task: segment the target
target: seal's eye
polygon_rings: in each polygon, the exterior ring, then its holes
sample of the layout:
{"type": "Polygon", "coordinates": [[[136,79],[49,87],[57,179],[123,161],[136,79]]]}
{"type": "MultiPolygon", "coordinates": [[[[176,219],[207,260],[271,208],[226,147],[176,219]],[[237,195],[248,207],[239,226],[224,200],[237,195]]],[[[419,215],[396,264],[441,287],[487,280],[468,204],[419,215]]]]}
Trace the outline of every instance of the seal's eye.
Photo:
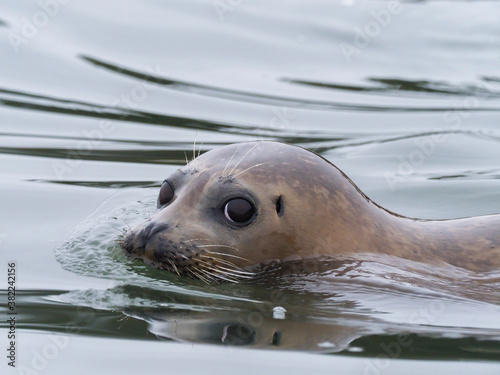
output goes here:
{"type": "Polygon", "coordinates": [[[224,210],[224,214],[227,220],[233,223],[240,224],[245,224],[250,221],[253,217],[255,213],[255,209],[253,205],[248,201],[244,199],[240,198],[236,198],[229,201],[225,204],[224,210]]]}
{"type": "Polygon", "coordinates": [[[174,190],[168,181],[164,181],[160,189],[160,190],[158,198],[158,206],[162,206],[168,203],[173,199],[174,195],[174,190]]]}

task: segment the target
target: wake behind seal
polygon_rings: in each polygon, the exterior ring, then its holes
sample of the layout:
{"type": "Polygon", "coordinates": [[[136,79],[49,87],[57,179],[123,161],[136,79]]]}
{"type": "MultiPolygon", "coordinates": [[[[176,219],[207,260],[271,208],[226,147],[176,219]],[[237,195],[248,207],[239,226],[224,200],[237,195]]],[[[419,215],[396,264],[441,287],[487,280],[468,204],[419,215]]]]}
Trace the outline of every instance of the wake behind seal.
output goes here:
{"type": "Polygon", "coordinates": [[[452,220],[424,220],[405,217],[391,212],[374,203],[340,170],[324,158],[301,147],[273,141],[258,141],[225,146],[203,154],[175,172],[162,183],[158,198],[158,211],[148,220],[130,231],[120,245],[129,257],[141,259],[152,266],[208,282],[225,280],[234,282],[252,277],[249,267],[267,262],[326,257],[350,256],[356,254],[384,254],[428,264],[448,264],[476,272],[500,271],[500,215],[494,215],[452,220]]]}

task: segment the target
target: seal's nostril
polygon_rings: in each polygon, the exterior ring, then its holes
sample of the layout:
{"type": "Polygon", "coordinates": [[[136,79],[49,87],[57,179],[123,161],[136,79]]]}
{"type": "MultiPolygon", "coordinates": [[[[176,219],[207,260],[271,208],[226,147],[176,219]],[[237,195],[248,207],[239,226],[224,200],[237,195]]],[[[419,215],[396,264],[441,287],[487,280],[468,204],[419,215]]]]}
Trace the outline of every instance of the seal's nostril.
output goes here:
{"type": "Polygon", "coordinates": [[[150,239],[156,234],[168,228],[168,224],[156,224],[152,222],[151,222],[143,229],[141,235],[144,241],[146,241],[150,239]]]}
{"type": "Polygon", "coordinates": [[[149,235],[149,238],[151,238],[156,234],[165,230],[169,227],[168,226],[167,224],[158,224],[160,225],[156,225],[151,231],[149,235]]]}
{"type": "Polygon", "coordinates": [[[150,234],[155,225],[153,222],[150,222],[149,224],[144,227],[140,233],[141,236],[144,241],[146,241],[150,236],[150,234]]]}

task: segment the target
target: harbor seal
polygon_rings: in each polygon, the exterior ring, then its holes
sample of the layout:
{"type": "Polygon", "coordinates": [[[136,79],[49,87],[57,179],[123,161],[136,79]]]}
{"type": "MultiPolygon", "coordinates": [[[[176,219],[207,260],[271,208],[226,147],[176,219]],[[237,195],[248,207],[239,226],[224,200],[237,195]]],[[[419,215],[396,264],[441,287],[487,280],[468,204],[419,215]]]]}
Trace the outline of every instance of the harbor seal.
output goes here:
{"type": "Polygon", "coordinates": [[[383,254],[428,264],[446,264],[477,272],[500,271],[500,215],[448,220],[425,220],[405,217],[386,210],[372,201],[340,170],[318,154],[298,146],[272,141],[258,141],[225,146],[203,154],[175,172],[162,183],[157,202],[158,210],[150,219],[128,232],[120,245],[129,258],[138,258],[155,267],[206,281],[237,281],[252,277],[251,266],[269,262],[324,257],[348,256],[356,254],[383,254]]]}

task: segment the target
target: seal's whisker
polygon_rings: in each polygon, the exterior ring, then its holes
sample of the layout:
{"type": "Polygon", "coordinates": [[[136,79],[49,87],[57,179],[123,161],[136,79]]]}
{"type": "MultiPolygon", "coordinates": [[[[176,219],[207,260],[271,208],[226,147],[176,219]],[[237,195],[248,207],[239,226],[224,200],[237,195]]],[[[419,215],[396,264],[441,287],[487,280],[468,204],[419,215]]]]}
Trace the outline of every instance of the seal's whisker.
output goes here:
{"type": "Polygon", "coordinates": [[[219,177],[226,177],[228,175],[227,172],[230,164],[234,157],[237,153],[239,150],[240,146],[239,145],[231,157],[228,161],[225,167],[222,172],[221,176],[219,177]]]}
{"type": "Polygon", "coordinates": [[[193,275],[195,279],[198,278],[197,274],[194,272],[192,268],[187,268],[186,271],[187,272],[193,275]]]}
{"type": "Polygon", "coordinates": [[[193,154],[191,162],[190,172],[193,174],[195,173],[197,169],[196,154],[196,144],[198,133],[199,132],[196,132],[195,137],[193,144],[193,154]]]}
{"type": "MultiPolygon", "coordinates": [[[[200,259],[199,261],[212,267],[219,267],[219,265],[212,263],[200,259]]],[[[205,256],[202,258],[209,260],[213,262],[217,260],[217,258],[209,257],[205,256]]],[[[234,267],[238,267],[233,264],[234,263],[227,262],[225,262],[229,264],[226,264],[234,267]]]]}
{"type": "Polygon", "coordinates": [[[232,175],[241,162],[245,159],[248,154],[256,148],[259,144],[260,143],[257,143],[249,149],[238,162],[232,169],[229,173],[229,175],[232,175]]]}
{"type": "Polygon", "coordinates": [[[216,270],[218,271],[214,274],[217,275],[223,275],[226,277],[230,277],[239,280],[247,279],[251,279],[253,277],[240,275],[228,272],[225,272],[221,270],[216,270]]]}
{"type": "Polygon", "coordinates": [[[186,165],[190,163],[189,162],[186,151],[184,151],[185,158],[186,164],[186,165]]]}
{"type": "Polygon", "coordinates": [[[130,232],[133,232],[132,229],[128,223],[122,218],[121,219],[125,224],[128,228],[130,232]]]}
{"type": "Polygon", "coordinates": [[[201,143],[200,144],[197,157],[198,159],[201,154],[202,146],[203,146],[203,142],[201,143]]]}
{"type": "Polygon", "coordinates": [[[190,268],[193,274],[197,276],[197,278],[198,278],[206,283],[208,283],[208,280],[198,272],[200,271],[198,267],[192,266],[190,268]]]}
{"type": "Polygon", "coordinates": [[[215,274],[221,274],[238,278],[239,277],[246,278],[250,277],[248,275],[240,274],[236,273],[239,271],[235,270],[231,270],[224,267],[213,265],[209,263],[204,261],[200,261],[200,263],[203,263],[203,268],[208,270],[215,271],[215,274]]]}
{"type": "Polygon", "coordinates": [[[173,268],[175,272],[179,277],[180,275],[180,274],[175,264],[176,263],[174,263],[169,259],[167,260],[168,262],[173,268]]]}
{"type": "MultiPolygon", "coordinates": [[[[251,262],[250,261],[249,259],[240,257],[236,255],[224,253],[221,253],[213,251],[210,251],[206,253],[209,255],[220,255],[229,257],[243,260],[247,262],[251,262]]],[[[223,258],[222,260],[224,260],[223,258]]]]}
{"type": "Polygon", "coordinates": [[[219,247],[228,248],[232,249],[236,251],[240,251],[239,250],[238,248],[227,245],[211,244],[207,245],[195,245],[195,247],[219,247]]]}
{"type": "MultiPolygon", "coordinates": [[[[215,258],[210,256],[202,256],[203,258],[208,259],[214,262],[214,263],[217,262],[225,265],[230,267],[238,269],[240,267],[238,267],[233,263],[219,258],[215,258]]],[[[216,263],[215,266],[218,266],[216,263]]]]}
{"type": "Polygon", "coordinates": [[[124,244],[125,241],[123,240],[116,239],[118,240],[111,240],[107,242],[107,246],[115,246],[117,245],[123,248],[124,244]]]}
{"type": "Polygon", "coordinates": [[[195,241],[208,241],[211,239],[203,238],[196,238],[194,239],[190,239],[182,242],[187,243],[195,241]]]}
{"type": "Polygon", "coordinates": [[[235,283],[239,283],[239,280],[234,279],[232,278],[219,275],[216,275],[219,279],[230,282],[235,283]]]}
{"type": "Polygon", "coordinates": [[[119,228],[111,227],[114,229],[120,232],[120,235],[123,236],[127,233],[127,230],[124,228],[119,228]]]}
{"type": "MultiPolygon", "coordinates": [[[[194,270],[195,269],[189,268],[190,271],[198,278],[204,282],[208,284],[209,284],[209,281],[204,277],[194,270]]],[[[198,267],[196,270],[199,271],[198,267]]]]}
{"type": "Polygon", "coordinates": [[[201,260],[199,261],[212,266],[219,268],[217,269],[222,269],[228,271],[237,273],[243,276],[243,275],[250,276],[255,276],[256,274],[252,272],[244,271],[241,268],[230,262],[222,259],[210,257],[204,257],[204,258],[212,260],[213,262],[217,262],[216,261],[232,268],[229,268],[222,266],[214,264],[213,265],[205,261],[201,260]]]}
{"type": "Polygon", "coordinates": [[[201,148],[203,144],[202,142],[200,145],[200,147],[198,153],[198,154],[194,159],[194,167],[195,173],[198,169],[198,165],[199,161],[198,157],[200,156],[201,152],[201,148]]]}
{"type": "Polygon", "coordinates": [[[200,267],[210,273],[213,277],[217,277],[222,274],[223,276],[227,276],[229,277],[233,276],[227,273],[223,272],[215,268],[206,266],[202,266],[204,267],[200,267]]]}
{"type": "Polygon", "coordinates": [[[220,267],[219,263],[220,264],[222,264],[226,266],[231,267],[230,269],[241,269],[233,263],[231,262],[209,256],[203,256],[204,259],[207,259],[213,263],[212,265],[215,267],[220,267]]]}
{"type": "Polygon", "coordinates": [[[195,160],[196,156],[196,144],[198,133],[197,131],[195,134],[195,136],[193,144],[193,159],[191,160],[195,160]]]}
{"type": "Polygon", "coordinates": [[[240,269],[231,269],[221,266],[217,266],[217,267],[226,271],[228,271],[234,274],[236,274],[242,277],[252,277],[256,275],[255,273],[251,272],[244,271],[240,269]]]}
{"type": "MultiPolygon", "coordinates": [[[[213,267],[220,267],[216,264],[209,263],[200,259],[199,261],[205,263],[203,264],[208,264],[213,267]]],[[[219,259],[211,257],[203,256],[203,258],[210,260],[214,262],[218,260],[220,260],[219,259]]],[[[232,267],[238,267],[233,264],[233,263],[225,261],[223,261],[223,265],[224,264],[228,265],[232,267]]]]}
{"type": "Polygon", "coordinates": [[[237,283],[240,281],[236,279],[238,278],[231,277],[231,275],[224,274],[222,275],[220,274],[222,273],[217,270],[219,272],[213,273],[212,272],[212,276],[217,278],[223,280],[235,283],[237,283]]]}
{"type": "Polygon", "coordinates": [[[209,266],[203,265],[197,268],[201,271],[202,270],[206,273],[204,274],[210,275],[211,279],[216,280],[218,279],[219,275],[220,272],[215,268],[209,266]]]}
{"type": "Polygon", "coordinates": [[[225,256],[236,258],[239,259],[249,262],[251,261],[245,258],[230,254],[225,253],[215,252],[210,251],[206,253],[209,255],[211,254],[225,256]]]}
{"type": "Polygon", "coordinates": [[[213,255],[225,256],[234,258],[243,260],[249,262],[251,261],[245,258],[230,254],[218,252],[214,252],[210,251],[206,253],[208,256],[209,258],[212,254],[213,255]]]}
{"type": "Polygon", "coordinates": [[[207,265],[209,269],[210,268],[212,267],[213,270],[217,270],[214,268],[213,269],[213,265],[206,261],[199,259],[198,262],[202,263],[202,264],[205,268],[207,265]]]}
{"type": "Polygon", "coordinates": [[[263,163],[260,163],[250,167],[240,172],[233,176],[231,177],[235,178],[244,173],[256,167],[267,164],[269,163],[267,162],[263,163]]]}
{"type": "Polygon", "coordinates": [[[215,281],[215,275],[209,272],[207,272],[207,270],[202,267],[196,267],[196,270],[202,273],[209,279],[215,281]]]}

